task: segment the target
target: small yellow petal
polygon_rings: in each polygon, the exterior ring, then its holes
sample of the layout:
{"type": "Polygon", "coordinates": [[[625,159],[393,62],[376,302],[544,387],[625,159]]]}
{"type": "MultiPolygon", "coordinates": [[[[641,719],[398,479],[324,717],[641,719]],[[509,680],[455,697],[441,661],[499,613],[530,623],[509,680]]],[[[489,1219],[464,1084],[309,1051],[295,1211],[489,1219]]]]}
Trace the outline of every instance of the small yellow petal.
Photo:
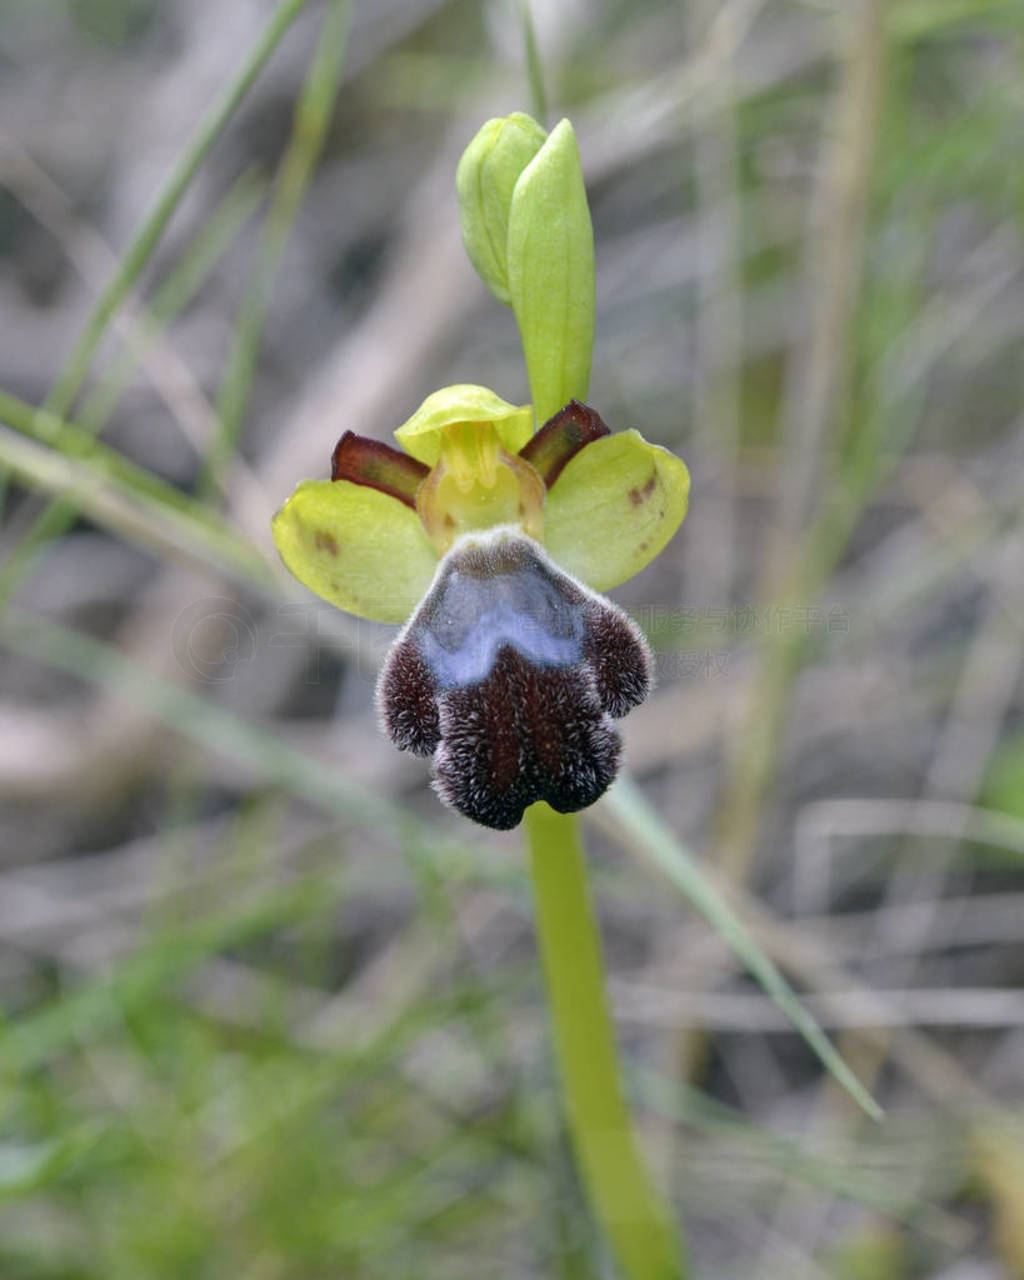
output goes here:
{"type": "Polygon", "coordinates": [[[633,429],[591,441],[570,460],[549,491],[545,517],[545,544],[556,563],[597,591],[606,591],[638,573],[662,550],[679,526],[686,512],[690,477],[683,462],[667,450],[648,443],[633,429]]]}
{"type": "Polygon", "coordinates": [[[505,401],[487,388],[471,384],[460,384],[443,388],[427,398],[407,422],[395,432],[395,437],[408,454],[432,468],[439,460],[441,432],[444,427],[460,423],[488,422],[493,423],[501,443],[509,453],[516,454],[533,433],[533,417],[530,405],[518,407],[505,401]]]}
{"type": "Polygon", "coordinates": [[[402,622],[411,614],[431,583],[438,560],[415,511],[394,497],[375,489],[345,481],[308,481],[301,483],[273,520],[273,538],[285,566],[309,589],[336,606],[358,616],[384,622],[402,622]]]}

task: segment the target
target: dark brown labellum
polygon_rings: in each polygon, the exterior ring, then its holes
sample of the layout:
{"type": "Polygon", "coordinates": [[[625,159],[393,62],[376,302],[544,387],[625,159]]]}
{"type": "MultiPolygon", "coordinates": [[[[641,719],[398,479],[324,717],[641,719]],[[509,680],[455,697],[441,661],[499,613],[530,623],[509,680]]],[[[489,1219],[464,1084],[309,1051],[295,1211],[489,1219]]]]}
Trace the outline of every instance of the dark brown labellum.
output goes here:
{"type": "Polygon", "coordinates": [[[572,812],[594,803],[615,778],[621,753],[620,738],[611,721],[642,701],[650,686],[651,655],[639,629],[616,607],[557,569],[536,542],[508,529],[463,538],[445,557],[430,591],[392,648],[378,684],[378,702],[386,730],[399,748],[436,757],[436,786],[443,800],[480,824],[503,830],[516,826],[528,805],[542,799],[560,812],[572,812]]]}

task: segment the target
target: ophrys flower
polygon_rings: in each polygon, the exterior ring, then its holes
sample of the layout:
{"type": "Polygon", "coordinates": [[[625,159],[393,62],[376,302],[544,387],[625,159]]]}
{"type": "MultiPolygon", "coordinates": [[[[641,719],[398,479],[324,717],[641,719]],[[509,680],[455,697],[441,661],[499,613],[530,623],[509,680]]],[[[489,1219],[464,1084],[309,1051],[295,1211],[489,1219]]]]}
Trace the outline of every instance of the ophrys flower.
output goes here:
{"type": "Polygon", "coordinates": [[[573,400],[534,434],[530,406],[514,407],[481,386],[455,386],[436,392],[395,435],[405,451],[346,432],[334,452],[332,481],[304,481],[274,520],[274,538],[284,562],[301,581],[324,598],[361,617],[406,624],[384,665],[376,696],[385,728],[399,748],[434,756],[438,790],[444,800],[478,823],[502,829],[517,825],[526,806],[542,798],[559,812],[572,812],[597,800],[616,774],[621,743],[610,718],[623,715],[645,697],[650,683],[650,654],[639,627],[600,594],[644,569],[673,534],[685,515],[689,479],[682,461],[631,430],[612,434],[594,411],[573,400]]]}

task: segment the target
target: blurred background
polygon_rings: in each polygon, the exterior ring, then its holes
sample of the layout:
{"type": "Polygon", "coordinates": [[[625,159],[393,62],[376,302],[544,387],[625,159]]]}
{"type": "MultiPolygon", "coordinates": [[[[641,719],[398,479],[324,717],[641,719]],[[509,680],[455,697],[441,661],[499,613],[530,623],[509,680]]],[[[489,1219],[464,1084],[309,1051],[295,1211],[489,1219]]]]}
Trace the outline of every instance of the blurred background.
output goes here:
{"type": "MultiPolygon", "coordinates": [[[[477,381],[520,403],[528,393],[512,315],[491,299],[463,259],[453,186],[457,156],[486,117],[543,108],[518,5],[474,0],[286,0],[5,0],[0,9],[0,983],[0,1278],[10,1280],[272,1280],[611,1276],[572,1169],[554,1080],[520,837],[473,829],[437,804],[424,762],[399,755],[377,734],[373,677],[394,631],[338,615],[278,572],[267,521],[300,477],[323,477],[343,429],[386,438],[438,386],[477,381]]],[[[670,829],[677,876],[667,878],[630,806],[602,801],[586,827],[628,1080],[652,1160],[684,1223],[698,1275],[715,1280],[1011,1280],[1024,1275],[1024,505],[1024,63],[1024,9],[1014,0],[532,0],[548,124],[569,113],[578,132],[596,229],[598,337],[590,400],[613,428],[633,427],[684,456],[694,477],[690,516],[660,560],[616,594],[657,648],[658,691],[623,723],[631,776],[670,829]],[[687,899],[696,884],[718,887],[888,1114],[868,1121],[687,899]]]]}

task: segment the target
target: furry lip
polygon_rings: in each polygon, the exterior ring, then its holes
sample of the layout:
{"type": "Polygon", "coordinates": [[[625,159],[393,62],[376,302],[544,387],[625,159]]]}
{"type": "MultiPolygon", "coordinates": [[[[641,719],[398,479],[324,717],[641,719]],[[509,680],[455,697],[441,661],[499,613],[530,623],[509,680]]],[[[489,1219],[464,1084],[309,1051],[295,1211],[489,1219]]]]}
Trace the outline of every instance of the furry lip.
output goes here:
{"type": "Polygon", "coordinates": [[[435,785],[442,800],[476,822],[501,830],[516,826],[528,805],[542,799],[560,812],[574,812],[595,802],[615,778],[621,757],[621,739],[612,722],[643,700],[650,688],[651,656],[640,629],[618,608],[558,568],[538,544],[511,526],[463,536],[442,560],[428,593],[394,644],[382,671],[376,698],[385,729],[398,748],[435,757],[435,785]]]}

